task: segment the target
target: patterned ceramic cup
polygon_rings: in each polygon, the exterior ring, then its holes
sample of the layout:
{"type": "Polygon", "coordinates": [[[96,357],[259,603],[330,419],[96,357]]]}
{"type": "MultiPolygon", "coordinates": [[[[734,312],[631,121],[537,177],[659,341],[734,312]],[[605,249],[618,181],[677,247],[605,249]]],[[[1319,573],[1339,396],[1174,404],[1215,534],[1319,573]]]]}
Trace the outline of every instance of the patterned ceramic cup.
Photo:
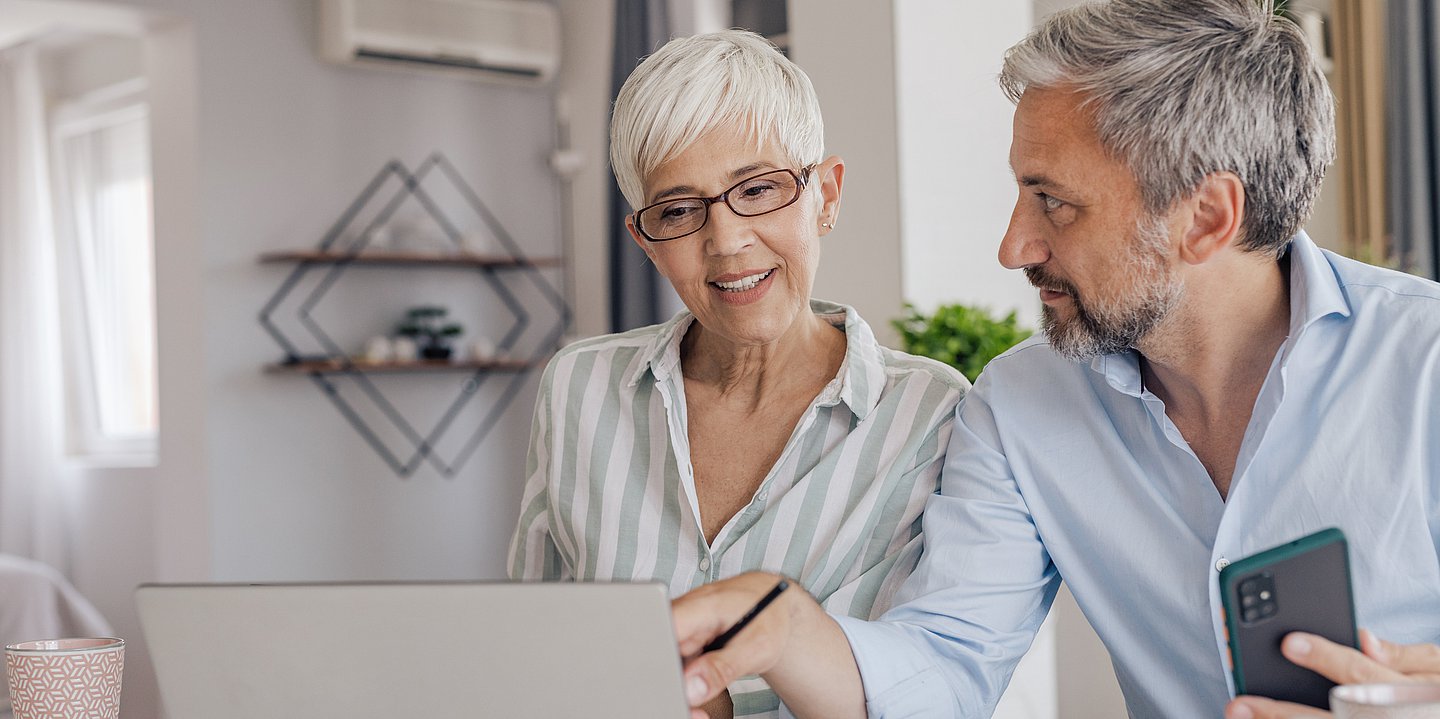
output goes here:
{"type": "Polygon", "coordinates": [[[1440,717],[1440,685],[1424,684],[1372,684],[1368,685],[1344,685],[1335,687],[1330,694],[1330,709],[1337,719],[1419,719],[1440,717]]]}
{"type": "Polygon", "coordinates": [[[124,640],[116,638],[75,638],[24,642],[6,646],[6,665],[14,719],[118,719],[124,659],[124,640]]]}

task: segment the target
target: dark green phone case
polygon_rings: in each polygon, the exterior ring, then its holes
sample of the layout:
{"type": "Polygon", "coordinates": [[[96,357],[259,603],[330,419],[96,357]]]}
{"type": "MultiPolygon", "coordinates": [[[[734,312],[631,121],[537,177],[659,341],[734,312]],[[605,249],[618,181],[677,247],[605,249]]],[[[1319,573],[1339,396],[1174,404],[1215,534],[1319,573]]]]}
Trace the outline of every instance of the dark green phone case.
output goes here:
{"type": "Polygon", "coordinates": [[[1236,693],[1256,695],[1328,709],[1328,694],[1334,683],[1322,676],[1289,662],[1280,652],[1281,640],[1292,631],[1305,631],[1351,647],[1358,647],[1347,545],[1343,532],[1331,527],[1238,561],[1222,569],[1219,579],[1236,693]]]}

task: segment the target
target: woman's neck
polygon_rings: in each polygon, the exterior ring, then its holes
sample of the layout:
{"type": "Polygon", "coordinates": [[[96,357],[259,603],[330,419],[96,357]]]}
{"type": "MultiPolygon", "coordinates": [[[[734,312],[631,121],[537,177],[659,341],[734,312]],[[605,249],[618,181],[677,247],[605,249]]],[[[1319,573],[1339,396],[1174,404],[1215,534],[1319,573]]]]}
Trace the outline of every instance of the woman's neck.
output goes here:
{"type": "Polygon", "coordinates": [[[773,342],[755,345],[741,344],[707,330],[697,322],[692,324],[681,344],[681,367],[686,381],[702,384],[722,397],[758,404],[762,398],[783,394],[800,386],[823,386],[837,373],[845,355],[846,339],[844,333],[822,318],[808,312],[801,316],[792,328],[773,342]]]}

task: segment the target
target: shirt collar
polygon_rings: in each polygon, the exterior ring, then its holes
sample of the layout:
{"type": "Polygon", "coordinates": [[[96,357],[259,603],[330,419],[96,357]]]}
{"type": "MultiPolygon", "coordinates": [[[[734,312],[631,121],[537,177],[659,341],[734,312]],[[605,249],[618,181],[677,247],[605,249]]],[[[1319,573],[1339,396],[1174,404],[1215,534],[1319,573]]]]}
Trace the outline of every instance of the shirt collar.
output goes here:
{"type": "MultiPolygon", "coordinates": [[[[1347,316],[1352,312],[1332,265],[1324,253],[1302,230],[1291,241],[1286,251],[1290,265],[1290,329],[1286,342],[1287,350],[1306,328],[1323,318],[1332,314],[1347,316]]],[[[1108,383],[1118,391],[1137,397],[1143,392],[1138,353],[1132,350],[1119,353],[1098,356],[1091,361],[1091,368],[1105,377],[1108,383]]]]}
{"type": "Polygon", "coordinates": [[[1292,239],[1288,251],[1290,262],[1290,299],[1291,307],[1290,340],[1298,337],[1305,329],[1319,320],[1332,314],[1348,317],[1351,313],[1350,305],[1332,264],[1323,251],[1302,231],[1292,239]]]}
{"type": "MultiPolygon", "coordinates": [[[[811,299],[810,304],[811,311],[833,325],[842,328],[846,335],[846,351],[839,373],[820,393],[817,399],[818,406],[833,406],[843,401],[859,419],[863,420],[879,403],[886,379],[886,373],[882,350],[869,326],[852,307],[822,300],[811,299]]],[[[625,378],[626,385],[633,387],[648,373],[653,375],[656,382],[666,381],[677,371],[680,361],[680,345],[695,316],[687,310],[679,313],[661,326],[639,355],[642,359],[625,378]]]]}

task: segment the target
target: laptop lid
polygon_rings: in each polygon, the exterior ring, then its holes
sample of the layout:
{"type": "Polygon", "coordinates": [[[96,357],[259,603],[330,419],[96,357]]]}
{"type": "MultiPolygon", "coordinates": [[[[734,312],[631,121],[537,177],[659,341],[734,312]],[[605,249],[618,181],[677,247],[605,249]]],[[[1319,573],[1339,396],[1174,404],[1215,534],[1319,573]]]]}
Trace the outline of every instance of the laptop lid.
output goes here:
{"type": "Polygon", "coordinates": [[[687,717],[688,711],[681,687],[681,668],[663,584],[499,583],[271,584],[267,585],[143,585],[136,592],[138,610],[169,719],[188,719],[466,717],[687,717]]]}

